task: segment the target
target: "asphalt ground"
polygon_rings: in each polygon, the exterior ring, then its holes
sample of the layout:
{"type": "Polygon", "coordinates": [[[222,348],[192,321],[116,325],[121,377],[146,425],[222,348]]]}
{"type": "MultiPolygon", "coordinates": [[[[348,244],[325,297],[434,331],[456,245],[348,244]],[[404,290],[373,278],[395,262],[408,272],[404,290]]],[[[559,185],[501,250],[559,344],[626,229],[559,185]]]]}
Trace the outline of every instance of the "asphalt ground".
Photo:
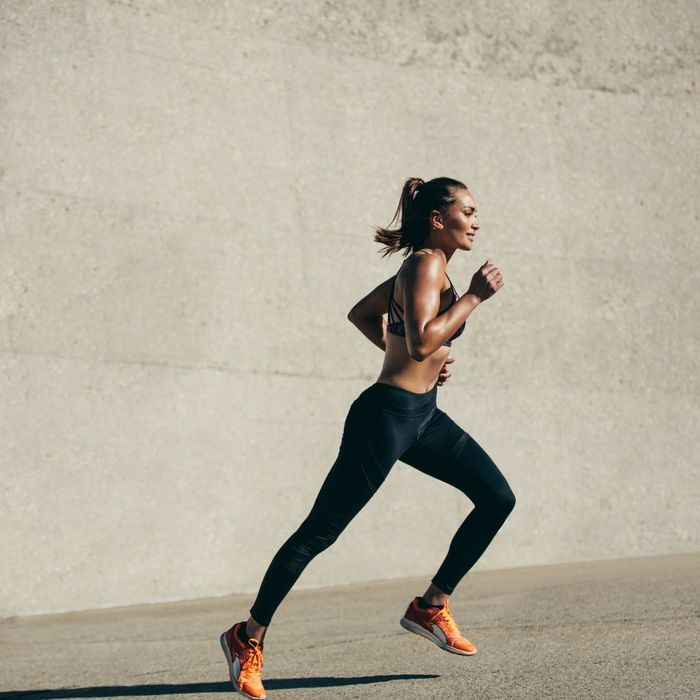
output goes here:
{"type": "MultiPolygon", "coordinates": [[[[320,698],[412,698],[547,699],[700,699],[700,553],[469,572],[450,599],[450,606],[463,634],[479,648],[475,656],[452,655],[400,627],[399,620],[412,597],[425,591],[429,576],[312,590],[292,590],[278,610],[265,639],[263,679],[269,700],[320,698]]],[[[210,698],[227,696],[241,698],[231,687],[218,635],[235,621],[247,618],[254,595],[239,595],[222,598],[51,615],[20,617],[0,621],[0,698],[210,698]]]]}

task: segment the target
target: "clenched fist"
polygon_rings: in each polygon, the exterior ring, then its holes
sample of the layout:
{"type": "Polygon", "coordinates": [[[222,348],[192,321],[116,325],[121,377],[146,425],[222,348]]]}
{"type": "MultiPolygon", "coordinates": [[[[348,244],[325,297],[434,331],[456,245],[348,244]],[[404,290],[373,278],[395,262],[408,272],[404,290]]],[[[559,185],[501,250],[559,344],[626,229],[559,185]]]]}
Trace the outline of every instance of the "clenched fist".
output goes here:
{"type": "Polygon", "coordinates": [[[440,386],[444,385],[445,381],[451,376],[451,371],[447,368],[447,364],[455,361],[455,357],[447,357],[440,371],[437,383],[439,387],[440,386]]]}
{"type": "Polygon", "coordinates": [[[476,295],[483,301],[494,295],[500,288],[504,286],[502,275],[498,267],[489,260],[487,260],[474,275],[467,293],[476,295]]]}

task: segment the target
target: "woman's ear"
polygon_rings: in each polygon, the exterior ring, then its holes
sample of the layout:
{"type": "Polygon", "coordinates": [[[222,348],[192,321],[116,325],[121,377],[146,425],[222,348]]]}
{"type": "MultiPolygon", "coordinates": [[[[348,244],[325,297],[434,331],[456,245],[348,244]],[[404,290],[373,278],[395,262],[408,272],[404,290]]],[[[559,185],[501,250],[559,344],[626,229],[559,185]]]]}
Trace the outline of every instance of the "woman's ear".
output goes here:
{"type": "Polygon", "coordinates": [[[438,210],[432,210],[429,216],[429,222],[431,230],[436,229],[443,229],[442,215],[438,210]]]}

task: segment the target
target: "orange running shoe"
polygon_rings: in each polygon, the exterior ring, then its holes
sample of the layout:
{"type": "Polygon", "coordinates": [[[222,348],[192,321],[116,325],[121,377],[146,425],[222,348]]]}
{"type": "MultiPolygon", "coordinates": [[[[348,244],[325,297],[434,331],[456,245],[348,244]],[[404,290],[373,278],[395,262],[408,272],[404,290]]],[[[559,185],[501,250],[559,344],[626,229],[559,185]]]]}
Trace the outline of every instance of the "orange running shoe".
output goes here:
{"type": "Polygon", "coordinates": [[[229,666],[230,676],[233,687],[240,693],[251,700],[266,700],[266,694],[260,678],[263,663],[262,646],[256,638],[252,637],[246,643],[242,642],[238,635],[239,627],[246,622],[239,622],[221,635],[220,642],[229,666]]]}
{"type": "Polygon", "coordinates": [[[412,600],[400,622],[401,626],[407,630],[424,637],[435,643],[439,647],[449,652],[462,655],[472,655],[476,653],[477,649],[471,642],[462,636],[458,627],[452,616],[447,602],[442,609],[435,607],[424,609],[418,605],[418,597],[412,600]]]}

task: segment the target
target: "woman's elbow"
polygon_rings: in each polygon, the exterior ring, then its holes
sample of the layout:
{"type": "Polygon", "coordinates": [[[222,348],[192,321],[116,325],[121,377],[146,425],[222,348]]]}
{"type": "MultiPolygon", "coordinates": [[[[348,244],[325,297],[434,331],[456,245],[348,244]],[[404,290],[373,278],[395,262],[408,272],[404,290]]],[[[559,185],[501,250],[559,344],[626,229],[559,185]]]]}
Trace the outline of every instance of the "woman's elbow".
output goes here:
{"type": "Polygon", "coordinates": [[[409,342],[409,348],[408,346],[409,353],[412,359],[418,362],[422,362],[428,356],[425,352],[423,346],[419,343],[409,342]]]}

